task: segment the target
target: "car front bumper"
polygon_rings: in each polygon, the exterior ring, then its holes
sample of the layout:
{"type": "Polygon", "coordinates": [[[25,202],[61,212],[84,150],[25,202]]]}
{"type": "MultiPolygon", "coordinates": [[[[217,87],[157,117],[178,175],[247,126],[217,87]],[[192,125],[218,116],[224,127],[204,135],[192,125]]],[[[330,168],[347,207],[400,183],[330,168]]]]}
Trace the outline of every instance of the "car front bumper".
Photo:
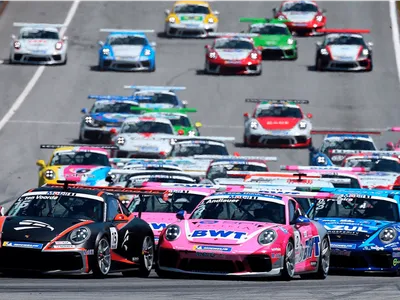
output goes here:
{"type": "Polygon", "coordinates": [[[124,71],[146,71],[150,70],[155,67],[154,66],[154,60],[153,60],[149,58],[147,59],[129,60],[105,59],[101,60],[100,63],[100,68],[107,70],[124,71]]]}
{"type": "Polygon", "coordinates": [[[49,54],[40,54],[24,53],[20,52],[22,53],[13,53],[10,55],[11,63],[24,64],[45,65],[51,65],[62,64],[64,63],[66,59],[66,55],[63,53],[59,53],[51,55],[49,54]]]}
{"type": "Polygon", "coordinates": [[[206,60],[205,69],[206,73],[213,74],[225,74],[230,75],[228,74],[237,75],[245,75],[260,74],[262,70],[262,66],[261,63],[251,64],[234,64],[218,63],[207,61],[206,60]]]}
{"type": "Polygon", "coordinates": [[[208,24],[201,23],[194,25],[187,24],[183,24],[165,23],[165,32],[166,36],[172,37],[176,37],[199,38],[204,38],[208,36],[208,33],[216,32],[218,27],[218,23],[208,24]]]}

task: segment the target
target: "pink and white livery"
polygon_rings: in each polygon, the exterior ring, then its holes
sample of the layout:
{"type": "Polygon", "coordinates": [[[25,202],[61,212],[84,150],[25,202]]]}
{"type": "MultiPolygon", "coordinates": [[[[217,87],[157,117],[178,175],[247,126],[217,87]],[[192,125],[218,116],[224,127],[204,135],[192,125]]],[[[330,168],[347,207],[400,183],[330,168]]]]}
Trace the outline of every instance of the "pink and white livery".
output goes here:
{"type": "Polygon", "coordinates": [[[170,277],[178,273],[227,276],[260,277],[279,276],[286,280],[290,280],[296,275],[306,278],[325,279],[329,271],[330,249],[330,242],[327,232],[322,225],[307,218],[300,206],[293,198],[283,195],[270,195],[258,192],[222,192],[206,197],[187,219],[182,212],[175,215],[179,220],[167,226],[161,234],[159,239],[156,272],[161,277],[170,277]]]}

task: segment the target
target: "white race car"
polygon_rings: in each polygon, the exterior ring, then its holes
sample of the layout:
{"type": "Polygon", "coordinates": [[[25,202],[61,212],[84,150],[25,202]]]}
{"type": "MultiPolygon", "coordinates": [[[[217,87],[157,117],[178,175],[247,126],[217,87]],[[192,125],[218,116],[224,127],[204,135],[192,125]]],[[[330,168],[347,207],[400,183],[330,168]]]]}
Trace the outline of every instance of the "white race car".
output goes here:
{"type": "Polygon", "coordinates": [[[59,29],[65,26],[61,24],[49,24],[27,23],[14,23],[14,26],[18,27],[22,27],[18,36],[13,35],[11,36],[12,40],[10,48],[9,64],[27,64],[48,65],[67,64],[67,52],[68,46],[67,37],[60,35],[59,29]]]}
{"type": "Polygon", "coordinates": [[[133,94],[134,100],[138,102],[140,107],[149,108],[184,108],[188,105],[187,101],[181,101],[176,94],[176,91],[181,91],[186,90],[186,87],[168,86],[135,86],[125,85],[124,89],[134,90],[133,94]]]}

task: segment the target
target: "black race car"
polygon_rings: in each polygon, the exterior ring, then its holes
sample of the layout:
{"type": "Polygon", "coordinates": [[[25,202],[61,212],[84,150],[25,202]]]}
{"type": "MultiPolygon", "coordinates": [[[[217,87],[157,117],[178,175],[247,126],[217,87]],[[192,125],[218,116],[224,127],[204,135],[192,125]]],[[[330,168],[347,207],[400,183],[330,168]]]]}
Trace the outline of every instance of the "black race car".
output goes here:
{"type": "MultiPolygon", "coordinates": [[[[63,184],[43,186],[25,192],[0,219],[0,258],[0,272],[31,271],[45,272],[58,271],[64,271],[86,273],[92,272],[95,277],[103,277],[112,272],[122,272],[124,276],[131,276],[148,277],[152,267],[154,258],[154,237],[151,227],[139,217],[135,218],[117,198],[114,194],[116,188],[85,187],[71,184],[73,182],[62,182],[63,184]]],[[[135,189],[126,189],[128,193],[147,194],[152,192],[140,192],[135,189]]]]}

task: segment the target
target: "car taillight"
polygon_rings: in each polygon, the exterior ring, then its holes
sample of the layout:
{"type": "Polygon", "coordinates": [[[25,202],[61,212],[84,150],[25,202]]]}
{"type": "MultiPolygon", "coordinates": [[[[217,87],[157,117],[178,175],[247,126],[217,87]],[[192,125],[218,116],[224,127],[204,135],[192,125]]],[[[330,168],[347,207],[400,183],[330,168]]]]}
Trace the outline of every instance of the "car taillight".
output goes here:
{"type": "Polygon", "coordinates": [[[21,47],[21,43],[18,41],[14,41],[14,48],[16,49],[20,49],[21,47]]]}
{"type": "Polygon", "coordinates": [[[63,46],[63,43],[61,42],[57,42],[55,45],[55,49],[57,50],[61,50],[63,46]]]}

